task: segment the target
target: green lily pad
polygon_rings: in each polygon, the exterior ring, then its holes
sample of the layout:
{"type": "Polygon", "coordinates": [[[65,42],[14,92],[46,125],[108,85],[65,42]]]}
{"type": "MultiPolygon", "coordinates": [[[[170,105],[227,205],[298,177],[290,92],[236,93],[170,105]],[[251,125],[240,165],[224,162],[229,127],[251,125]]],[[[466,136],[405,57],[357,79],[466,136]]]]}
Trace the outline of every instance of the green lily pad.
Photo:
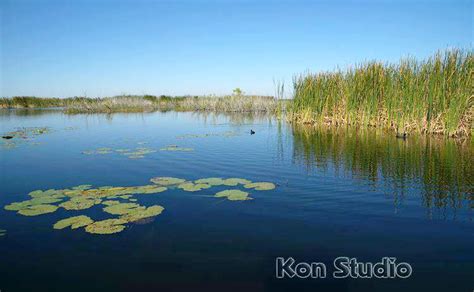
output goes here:
{"type": "Polygon", "coordinates": [[[107,220],[97,221],[85,227],[85,231],[92,234],[112,234],[120,232],[124,230],[125,228],[124,224],[128,222],[122,219],[105,219],[107,220]]]}
{"type": "Polygon", "coordinates": [[[244,188],[248,188],[246,189],[252,188],[256,190],[264,191],[267,190],[272,190],[276,188],[275,184],[268,182],[254,182],[256,183],[252,183],[244,185],[244,188]]]}
{"type": "Polygon", "coordinates": [[[160,147],[160,151],[164,151],[181,152],[189,152],[194,151],[194,148],[184,147],[179,147],[176,145],[168,145],[167,147],[161,148],[160,147]]]}
{"type": "Polygon", "coordinates": [[[223,190],[225,191],[221,191],[215,194],[215,197],[225,197],[229,200],[233,201],[242,200],[249,200],[253,198],[248,197],[249,193],[238,190],[223,190]]]}
{"type": "Polygon", "coordinates": [[[175,185],[180,184],[185,182],[185,180],[183,179],[171,177],[155,177],[149,180],[155,184],[166,186],[173,185],[175,185]]]}
{"type": "Polygon", "coordinates": [[[199,191],[203,189],[207,189],[211,187],[211,185],[202,183],[199,183],[195,184],[191,182],[188,182],[178,185],[178,188],[183,190],[186,191],[192,192],[199,191]]]}
{"type": "Polygon", "coordinates": [[[90,189],[93,186],[89,184],[83,184],[85,185],[80,185],[72,188],[72,190],[79,190],[81,191],[90,189]]]}
{"type": "Polygon", "coordinates": [[[28,208],[19,210],[18,213],[19,214],[26,216],[34,216],[55,212],[58,208],[59,207],[52,205],[47,204],[43,204],[41,205],[37,205],[29,206],[28,208]]]}
{"type": "Polygon", "coordinates": [[[104,205],[109,206],[113,205],[120,204],[120,202],[115,200],[106,200],[101,203],[104,205]]]}
{"type": "Polygon", "coordinates": [[[120,204],[116,204],[108,206],[102,209],[106,212],[110,214],[117,215],[123,215],[132,212],[136,209],[140,209],[142,210],[146,208],[135,203],[118,203],[120,204]]]}
{"type": "Polygon", "coordinates": [[[59,206],[67,210],[82,210],[87,209],[97,204],[100,204],[102,200],[97,198],[81,196],[79,197],[74,197],[72,198],[68,201],[61,203],[59,206]]]}
{"type": "Polygon", "coordinates": [[[244,185],[252,183],[251,181],[246,179],[240,178],[227,178],[229,179],[225,179],[223,184],[227,186],[238,186],[236,185],[240,184],[244,185]]]}
{"type": "Polygon", "coordinates": [[[202,184],[207,184],[213,186],[217,186],[222,185],[224,184],[224,180],[222,178],[212,177],[210,178],[204,178],[196,180],[195,183],[202,184]]]}
{"type": "Polygon", "coordinates": [[[147,218],[156,216],[160,214],[161,214],[164,209],[162,206],[158,205],[154,205],[147,208],[141,209],[143,208],[137,208],[133,209],[129,212],[128,213],[121,216],[120,219],[122,219],[128,222],[133,222],[147,218]]]}
{"type": "Polygon", "coordinates": [[[38,205],[49,204],[58,202],[62,201],[62,199],[49,196],[41,196],[39,197],[35,197],[29,200],[24,201],[20,202],[15,202],[5,206],[4,209],[7,210],[13,211],[17,211],[30,208],[32,206],[38,205]]]}
{"type": "Polygon", "coordinates": [[[83,227],[92,224],[94,221],[90,218],[88,216],[80,215],[81,216],[76,216],[60,220],[53,225],[54,230],[55,229],[63,229],[67,227],[71,227],[71,229],[75,229],[83,227]]]}

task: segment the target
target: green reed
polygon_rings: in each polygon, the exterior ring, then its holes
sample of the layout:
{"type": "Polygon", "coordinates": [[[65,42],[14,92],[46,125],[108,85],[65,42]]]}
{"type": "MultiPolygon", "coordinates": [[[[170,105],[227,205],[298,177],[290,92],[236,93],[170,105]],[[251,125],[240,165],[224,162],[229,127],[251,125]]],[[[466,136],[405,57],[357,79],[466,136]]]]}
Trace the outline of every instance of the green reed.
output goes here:
{"type": "Polygon", "coordinates": [[[462,136],[471,135],[474,116],[474,95],[473,88],[474,56],[471,50],[455,49],[437,53],[429,59],[419,61],[410,58],[401,60],[398,64],[385,64],[375,61],[361,64],[349,69],[313,74],[300,74],[293,79],[294,90],[294,100],[289,109],[289,119],[298,122],[316,124],[373,126],[407,133],[414,132],[462,136]]]}

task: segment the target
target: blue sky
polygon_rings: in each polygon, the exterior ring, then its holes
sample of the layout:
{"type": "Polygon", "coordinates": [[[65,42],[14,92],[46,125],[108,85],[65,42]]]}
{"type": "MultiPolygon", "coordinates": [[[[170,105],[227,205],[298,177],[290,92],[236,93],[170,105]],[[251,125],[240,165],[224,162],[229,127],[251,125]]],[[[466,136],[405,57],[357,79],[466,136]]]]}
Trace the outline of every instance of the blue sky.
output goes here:
{"type": "Polygon", "coordinates": [[[293,74],[309,71],[314,72],[346,67],[352,64],[374,59],[393,63],[404,56],[427,57],[439,49],[458,47],[472,49],[473,31],[473,1],[296,1],[183,1],[165,1],[49,0],[1,0],[0,5],[1,14],[0,65],[0,96],[30,95],[63,97],[81,95],[92,97],[122,94],[161,94],[178,95],[225,94],[240,86],[248,94],[274,94],[273,79],[283,79],[290,86],[293,74]]]}

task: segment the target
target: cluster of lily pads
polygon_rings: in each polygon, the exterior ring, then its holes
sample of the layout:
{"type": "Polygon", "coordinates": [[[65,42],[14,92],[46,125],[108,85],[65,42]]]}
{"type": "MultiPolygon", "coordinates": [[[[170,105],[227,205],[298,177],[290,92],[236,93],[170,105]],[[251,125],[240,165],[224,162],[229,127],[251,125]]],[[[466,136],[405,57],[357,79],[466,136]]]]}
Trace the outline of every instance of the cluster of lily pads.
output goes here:
{"type": "Polygon", "coordinates": [[[219,133],[215,133],[197,134],[187,134],[176,136],[176,139],[199,138],[216,137],[220,136],[223,137],[230,137],[239,136],[240,134],[234,131],[225,131],[227,132],[219,133]]]}
{"type": "Polygon", "coordinates": [[[157,152],[156,150],[150,148],[144,147],[138,147],[134,149],[114,149],[106,147],[101,147],[103,148],[98,148],[95,150],[87,150],[82,152],[83,154],[90,155],[101,155],[115,153],[126,156],[131,159],[138,159],[146,157],[144,156],[146,155],[157,152]]]}
{"type": "Polygon", "coordinates": [[[168,145],[168,146],[161,148],[160,147],[160,151],[167,151],[184,152],[189,152],[194,151],[194,148],[184,147],[180,147],[177,145],[168,145]]]}
{"type": "MultiPolygon", "coordinates": [[[[247,190],[255,190],[260,191],[273,190],[276,186],[270,182],[252,182],[246,179],[238,178],[206,178],[190,181],[184,179],[171,177],[155,177],[150,180],[153,184],[140,186],[122,187],[103,186],[95,189],[90,185],[81,185],[68,189],[61,189],[37,190],[29,193],[30,199],[19,202],[14,202],[5,206],[5,210],[16,211],[19,215],[30,216],[36,216],[54,212],[60,208],[72,211],[85,210],[97,205],[102,205],[102,210],[107,213],[118,217],[96,221],[89,217],[84,215],[75,216],[63,219],[55,223],[53,229],[60,229],[69,228],[73,229],[84,228],[86,232],[96,234],[111,234],[123,231],[128,223],[134,223],[152,218],[163,213],[164,207],[156,205],[146,207],[138,204],[133,196],[138,195],[157,194],[165,191],[169,188],[175,188],[190,192],[196,192],[216,186],[226,186],[230,187],[241,186],[247,190]]],[[[217,198],[225,198],[230,201],[251,200],[248,192],[236,189],[227,189],[213,194],[217,198]]]]}
{"type": "Polygon", "coordinates": [[[51,129],[47,127],[24,127],[22,128],[18,128],[14,131],[3,133],[1,136],[2,140],[1,146],[5,149],[9,149],[17,147],[17,145],[24,143],[28,143],[32,145],[39,145],[39,143],[34,141],[35,136],[46,134],[51,132],[51,129]]]}

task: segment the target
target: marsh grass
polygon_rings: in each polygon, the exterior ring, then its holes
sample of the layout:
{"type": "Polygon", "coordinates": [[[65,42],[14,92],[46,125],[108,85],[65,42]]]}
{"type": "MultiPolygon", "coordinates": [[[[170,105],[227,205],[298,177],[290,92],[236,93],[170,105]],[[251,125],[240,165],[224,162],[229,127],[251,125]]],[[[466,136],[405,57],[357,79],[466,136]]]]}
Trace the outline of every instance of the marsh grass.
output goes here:
{"type": "Polygon", "coordinates": [[[376,61],[361,64],[349,69],[313,74],[302,74],[294,77],[294,100],[289,110],[289,119],[297,123],[340,125],[357,125],[390,129],[402,133],[420,133],[443,134],[453,136],[464,136],[471,135],[474,112],[473,74],[474,66],[473,52],[454,49],[438,53],[426,60],[403,59],[397,64],[384,64],[376,61]]]}

